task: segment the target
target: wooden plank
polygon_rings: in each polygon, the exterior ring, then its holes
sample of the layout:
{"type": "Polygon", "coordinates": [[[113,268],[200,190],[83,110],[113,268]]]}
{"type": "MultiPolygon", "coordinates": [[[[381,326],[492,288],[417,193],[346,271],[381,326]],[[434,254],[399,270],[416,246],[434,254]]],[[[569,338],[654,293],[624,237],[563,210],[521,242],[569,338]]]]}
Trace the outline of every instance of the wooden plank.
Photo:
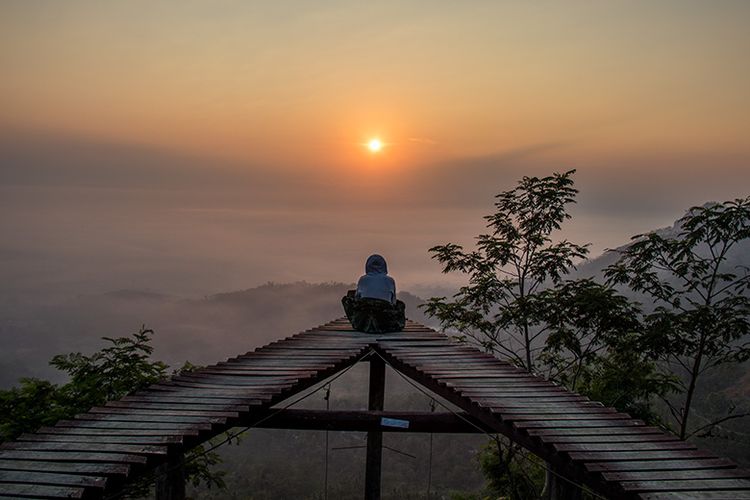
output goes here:
{"type": "Polygon", "coordinates": [[[573,461],[588,462],[615,461],[619,462],[631,460],[636,461],[655,460],[674,460],[700,458],[717,458],[713,454],[700,450],[666,450],[652,451],[644,450],[642,451],[606,451],[584,452],[569,452],[568,455],[573,461]]]}
{"type": "Polygon", "coordinates": [[[254,387],[271,390],[286,388],[297,384],[300,379],[270,378],[263,378],[248,376],[226,376],[196,373],[195,374],[173,377],[172,381],[176,382],[180,381],[193,382],[200,384],[221,385],[225,385],[249,387],[254,387]]]}
{"type": "Polygon", "coordinates": [[[612,420],[593,420],[543,420],[529,421],[513,422],[513,426],[521,429],[534,428],[571,428],[594,427],[612,428],[627,427],[636,427],[645,425],[642,421],[628,419],[612,420]]]}
{"type": "Polygon", "coordinates": [[[84,452],[46,451],[12,450],[0,450],[0,459],[38,460],[43,461],[78,462],[95,462],[118,463],[145,465],[147,460],[145,456],[122,453],[84,452]]]}
{"type": "MultiPolygon", "coordinates": [[[[418,348],[423,347],[428,348],[447,347],[445,348],[453,347],[455,344],[445,339],[433,339],[435,340],[421,341],[402,340],[398,341],[382,340],[377,343],[379,347],[389,352],[393,352],[399,348],[418,348]]],[[[395,351],[393,355],[398,355],[395,351]]]]}
{"type": "Polygon", "coordinates": [[[464,362],[468,364],[478,362],[496,362],[500,361],[489,355],[483,354],[479,352],[465,352],[461,351],[457,352],[453,350],[447,350],[443,352],[417,352],[409,353],[403,352],[396,354],[400,360],[407,362],[415,362],[431,360],[438,362],[454,363],[455,362],[464,362]]]}
{"type": "Polygon", "coordinates": [[[184,388],[205,389],[211,391],[221,392],[227,394],[231,391],[235,391],[235,395],[251,395],[255,398],[255,395],[274,395],[284,389],[293,388],[293,384],[286,386],[279,387],[265,386],[231,386],[224,384],[201,383],[197,382],[176,380],[171,382],[165,382],[164,385],[169,385],[178,388],[184,388]]]}
{"type": "Polygon", "coordinates": [[[13,442],[7,442],[0,445],[0,450],[25,450],[48,451],[101,452],[124,453],[155,455],[166,455],[168,449],[164,446],[123,444],[108,444],[100,443],[94,444],[74,442],[54,442],[50,441],[30,442],[24,441],[22,442],[17,441],[13,442]]]}
{"type": "Polygon", "coordinates": [[[440,384],[460,391],[477,389],[478,390],[489,389],[493,388],[503,390],[514,387],[519,388],[534,388],[561,387],[549,382],[544,381],[520,379],[500,379],[496,380],[486,379],[471,379],[467,380],[455,380],[439,381],[440,384]]]}
{"type": "Polygon", "coordinates": [[[475,370],[478,368],[485,370],[489,370],[499,368],[496,363],[489,361],[478,361],[465,363],[440,362],[432,360],[422,361],[417,361],[413,362],[408,360],[401,360],[406,364],[410,365],[418,370],[427,372],[434,371],[440,371],[459,370],[463,367],[470,367],[475,370]]]}
{"type": "Polygon", "coordinates": [[[568,396],[577,394],[558,387],[551,386],[545,387],[528,387],[530,388],[508,386],[510,387],[491,387],[479,389],[468,389],[462,390],[454,389],[460,393],[470,397],[483,398],[489,398],[495,395],[503,397],[509,395],[513,396],[517,394],[535,394],[539,395],[558,394],[562,394],[568,396]]]}
{"type": "Polygon", "coordinates": [[[49,472],[70,474],[89,475],[117,476],[121,477],[128,476],[130,472],[130,466],[126,464],[102,463],[62,462],[54,462],[34,460],[12,459],[14,460],[0,459],[0,470],[9,471],[26,471],[49,472]]]}
{"type": "Polygon", "coordinates": [[[592,462],[583,464],[585,469],[590,472],[614,472],[637,471],[655,471],[678,470],[693,470],[727,468],[736,468],[736,465],[731,460],[722,458],[696,459],[685,458],[685,459],[643,460],[624,461],[614,462],[592,462]]]}
{"type": "Polygon", "coordinates": [[[623,413],[600,413],[589,412],[585,413],[574,414],[562,413],[554,413],[541,415],[537,413],[533,414],[519,414],[507,413],[502,415],[502,420],[513,422],[534,421],[538,421],[541,417],[547,422],[552,422],[574,420],[578,422],[582,421],[603,420],[631,420],[632,418],[629,414],[623,413]]]}
{"type": "Polygon", "coordinates": [[[462,371],[458,370],[422,370],[423,374],[444,384],[451,383],[462,383],[472,380],[481,381],[487,383],[492,383],[504,381],[520,383],[524,381],[532,382],[539,380],[526,373],[514,372],[502,372],[498,371],[478,372],[471,370],[462,371]]]}
{"type": "Polygon", "coordinates": [[[140,422],[172,423],[187,424],[214,424],[218,425],[227,423],[230,417],[206,416],[161,415],[157,414],[143,415],[145,414],[119,413],[114,412],[110,413],[98,413],[80,414],[73,417],[77,420],[97,420],[101,421],[140,422]]]}
{"type": "Polygon", "coordinates": [[[216,407],[205,408],[205,409],[192,410],[140,408],[134,407],[122,408],[116,407],[92,408],[89,413],[76,416],[77,419],[87,419],[117,416],[119,418],[135,417],[139,418],[146,417],[193,417],[197,422],[201,418],[222,418],[225,420],[228,418],[238,418],[241,413],[248,413],[245,411],[241,412],[226,410],[221,410],[216,407]]]}
{"type": "Polygon", "coordinates": [[[402,344],[391,347],[387,347],[388,351],[399,358],[405,355],[412,355],[429,356],[436,355],[475,354],[489,355],[487,353],[483,353],[475,349],[458,345],[453,345],[449,344],[434,346],[435,345],[427,346],[421,345],[410,347],[402,344]]]}
{"type": "Polygon", "coordinates": [[[521,406],[517,407],[505,408],[501,410],[493,408],[493,412],[505,420],[509,420],[513,417],[522,416],[538,416],[551,417],[555,415],[559,415],[568,416],[572,418],[582,415],[611,414],[617,413],[617,409],[599,406],[577,407],[560,404],[553,406],[529,408],[521,406]]]}
{"type": "Polygon", "coordinates": [[[188,404],[207,409],[225,407],[228,405],[238,405],[249,406],[251,410],[259,408],[264,405],[264,401],[257,399],[244,398],[233,395],[227,398],[199,397],[184,396],[177,393],[161,392],[157,394],[139,394],[124,397],[120,401],[127,402],[160,403],[169,403],[188,404]]]}
{"type": "Polygon", "coordinates": [[[711,492],[707,491],[681,491],[679,492],[652,492],[639,494],[638,497],[643,500],[745,500],[750,499],[750,491],[715,491],[711,492]]]}
{"type": "Polygon", "coordinates": [[[36,432],[41,434],[66,435],[81,435],[104,436],[134,436],[138,437],[161,436],[175,436],[181,438],[189,436],[199,436],[200,430],[196,428],[184,429],[114,429],[99,428],[79,427],[53,427],[55,428],[45,427],[36,432]]]}
{"type": "Polygon", "coordinates": [[[608,435],[635,435],[652,434],[665,435],[661,429],[651,426],[636,426],[634,427],[606,428],[558,428],[554,429],[536,428],[532,428],[526,429],[526,433],[533,436],[538,436],[546,439],[549,436],[575,436],[608,435]]]}
{"type": "Polygon", "coordinates": [[[557,443],[553,444],[554,449],[559,452],[590,451],[626,451],[649,450],[693,450],[697,448],[692,444],[684,441],[676,440],[668,441],[646,442],[584,443],[557,443]]]}
{"type": "Polygon", "coordinates": [[[57,423],[55,427],[62,428],[77,428],[110,429],[137,430],[168,431],[167,430],[175,431],[206,430],[211,430],[211,425],[207,423],[176,424],[143,422],[117,422],[86,420],[64,420],[57,423]]]}
{"type": "Polygon", "coordinates": [[[15,483],[2,483],[0,486],[0,497],[23,498],[38,498],[42,499],[57,498],[83,498],[85,489],[80,487],[62,486],[38,485],[15,483]]]}
{"type": "Polygon", "coordinates": [[[321,359],[327,361],[331,359],[344,359],[356,356],[361,353],[362,350],[358,348],[353,349],[344,347],[337,349],[330,348],[326,349],[317,348],[313,346],[307,346],[304,349],[289,345],[276,345],[278,346],[261,347],[250,353],[241,356],[241,359],[264,359],[268,357],[278,357],[284,359],[300,359],[307,360],[310,358],[321,359]]]}
{"type": "Polygon", "coordinates": [[[298,369],[285,367],[259,367],[255,366],[251,363],[235,361],[230,360],[225,362],[221,362],[205,368],[208,369],[228,369],[245,371],[250,372],[256,372],[262,375],[294,375],[300,373],[317,373],[316,369],[307,367],[298,369]]]}
{"type": "Polygon", "coordinates": [[[600,402],[588,400],[578,400],[561,402],[557,400],[553,402],[545,402],[528,399],[510,399],[492,407],[499,412],[506,410],[510,412],[516,412],[523,410],[535,411],[537,409],[542,410],[549,409],[553,410],[562,408],[566,410],[578,409],[585,410],[589,409],[593,410],[605,408],[600,402]]]}
{"type": "Polygon", "coordinates": [[[600,435],[586,435],[564,436],[543,436],[543,441],[548,444],[561,443],[577,443],[581,444],[594,443],[633,443],[648,442],[671,441],[681,441],[674,436],[663,434],[646,434],[638,433],[636,434],[612,435],[608,434],[600,435]]]}
{"type": "Polygon", "coordinates": [[[245,380],[258,385],[274,385],[291,383],[295,383],[300,380],[311,378],[311,376],[297,376],[275,375],[268,376],[262,375],[258,375],[252,372],[234,371],[231,372],[218,370],[211,373],[200,371],[173,378],[175,380],[186,378],[194,378],[220,380],[245,380]]]}
{"type": "MultiPolygon", "coordinates": [[[[250,406],[229,404],[222,406],[213,405],[213,410],[205,407],[205,405],[196,409],[196,405],[189,403],[167,403],[132,401],[110,401],[103,407],[91,408],[95,412],[105,412],[108,410],[116,408],[129,409],[135,412],[140,412],[140,410],[149,410],[188,411],[194,411],[198,414],[212,416],[228,416],[224,414],[246,413],[250,410],[250,406]]],[[[190,415],[190,413],[181,413],[185,415],[190,415]]],[[[148,412],[143,412],[143,414],[148,414],[148,412]]]]}
{"type": "Polygon", "coordinates": [[[275,394],[265,389],[260,390],[251,388],[245,388],[224,390],[213,388],[197,388],[188,386],[184,387],[176,385],[155,385],[150,387],[148,391],[139,391],[135,396],[146,396],[152,394],[157,397],[162,394],[164,398],[171,397],[188,397],[192,399],[221,399],[242,400],[246,399],[255,400],[259,400],[265,405],[275,394]]]}
{"type": "Polygon", "coordinates": [[[86,475],[55,473],[31,471],[8,471],[0,470],[0,483],[21,483],[87,487],[101,489],[105,487],[107,481],[106,477],[101,477],[86,475]]]}
{"type": "Polygon", "coordinates": [[[661,480],[671,481],[691,479],[741,478],[750,479],[750,470],[737,468],[738,469],[712,469],[690,470],[678,470],[656,471],[652,470],[642,471],[608,472],[601,473],[605,480],[614,482],[629,481],[638,481],[661,480]]]}
{"type": "Polygon", "coordinates": [[[286,379],[304,379],[317,376],[318,372],[313,370],[295,370],[273,371],[243,366],[237,367],[231,367],[229,364],[224,366],[207,368],[200,371],[201,374],[224,375],[249,376],[277,376],[286,379]]]}
{"type": "Polygon", "coordinates": [[[45,441],[68,442],[101,443],[145,444],[152,444],[173,445],[182,444],[183,440],[180,436],[128,436],[106,435],[102,436],[90,435],[54,434],[23,434],[17,438],[17,441],[45,441]]]}
{"type": "Polygon", "coordinates": [[[525,393],[516,393],[514,394],[502,394],[491,397],[473,397],[461,396],[476,402],[479,406],[488,408],[501,407],[511,402],[520,402],[524,399],[530,402],[547,403],[555,403],[562,404],[572,402],[585,402],[590,400],[584,396],[562,393],[552,393],[541,395],[537,395],[525,393]]]}

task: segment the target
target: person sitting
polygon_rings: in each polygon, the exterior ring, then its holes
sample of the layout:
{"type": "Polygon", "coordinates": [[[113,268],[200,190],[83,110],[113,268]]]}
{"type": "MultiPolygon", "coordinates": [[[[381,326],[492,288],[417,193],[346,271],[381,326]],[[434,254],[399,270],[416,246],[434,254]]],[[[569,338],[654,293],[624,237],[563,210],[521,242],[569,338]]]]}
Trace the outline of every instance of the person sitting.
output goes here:
{"type": "Polygon", "coordinates": [[[365,274],[359,278],[356,290],[350,290],[342,300],[346,315],[355,330],[372,333],[394,332],[403,330],[405,323],[405,304],[396,298],[396,289],[395,280],[387,274],[387,264],[384,258],[377,254],[373,254],[367,260],[365,266],[365,274]]]}

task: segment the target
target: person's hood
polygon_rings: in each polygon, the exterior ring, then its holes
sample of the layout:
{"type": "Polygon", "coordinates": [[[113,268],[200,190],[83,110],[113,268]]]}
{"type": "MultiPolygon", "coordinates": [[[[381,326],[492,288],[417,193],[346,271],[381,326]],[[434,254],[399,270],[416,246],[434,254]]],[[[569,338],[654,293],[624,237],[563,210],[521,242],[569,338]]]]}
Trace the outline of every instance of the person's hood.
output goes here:
{"type": "Polygon", "coordinates": [[[366,262],[365,268],[366,274],[387,274],[387,265],[385,260],[381,255],[375,254],[369,257],[366,262]]]}

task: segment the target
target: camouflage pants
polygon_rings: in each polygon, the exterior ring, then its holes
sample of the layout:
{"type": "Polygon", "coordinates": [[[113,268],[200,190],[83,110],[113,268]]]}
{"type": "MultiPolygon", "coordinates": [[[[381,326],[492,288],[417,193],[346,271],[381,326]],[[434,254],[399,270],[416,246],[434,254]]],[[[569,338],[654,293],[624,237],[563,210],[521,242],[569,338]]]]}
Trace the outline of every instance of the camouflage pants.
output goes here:
{"type": "Polygon", "coordinates": [[[342,303],[347,317],[355,330],[370,333],[397,332],[403,330],[405,323],[405,304],[399,300],[394,304],[384,300],[368,298],[356,298],[351,291],[348,295],[342,298],[342,303]]]}

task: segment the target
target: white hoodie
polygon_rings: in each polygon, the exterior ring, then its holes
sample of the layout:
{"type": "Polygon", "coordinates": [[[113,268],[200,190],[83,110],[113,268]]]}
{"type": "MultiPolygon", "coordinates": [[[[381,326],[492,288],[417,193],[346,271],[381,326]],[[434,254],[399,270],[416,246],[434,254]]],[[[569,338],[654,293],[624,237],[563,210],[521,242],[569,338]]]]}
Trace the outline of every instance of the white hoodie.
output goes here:
{"type": "Polygon", "coordinates": [[[374,254],[367,259],[365,268],[366,274],[360,277],[357,285],[356,296],[362,298],[373,298],[385,300],[391,303],[396,303],[396,287],[394,279],[387,275],[387,265],[385,259],[378,254],[374,254]]]}

